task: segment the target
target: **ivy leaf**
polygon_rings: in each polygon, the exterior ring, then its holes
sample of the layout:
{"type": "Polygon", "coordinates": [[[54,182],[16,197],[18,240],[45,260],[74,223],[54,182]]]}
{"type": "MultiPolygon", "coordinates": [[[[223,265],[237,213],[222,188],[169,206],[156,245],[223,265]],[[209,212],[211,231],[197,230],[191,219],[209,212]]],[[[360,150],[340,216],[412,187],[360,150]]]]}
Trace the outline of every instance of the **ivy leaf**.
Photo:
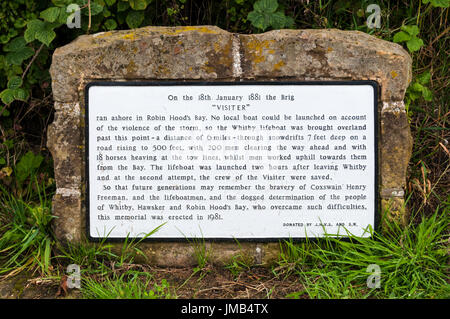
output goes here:
{"type": "Polygon", "coordinates": [[[51,23],[56,21],[58,18],[60,14],[60,11],[61,9],[57,7],[51,7],[45,10],[40,13],[40,17],[46,21],[51,22],[51,23]]]}
{"type": "Polygon", "coordinates": [[[418,51],[423,45],[424,44],[422,39],[415,37],[413,37],[406,43],[408,48],[411,52],[418,51]]]}
{"type": "Polygon", "coordinates": [[[7,105],[13,102],[15,98],[14,97],[14,90],[10,89],[4,89],[0,94],[0,98],[4,104],[8,104],[7,105]]]}
{"type": "Polygon", "coordinates": [[[109,6],[111,6],[115,4],[116,2],[116,0],[105,0],[105,3],[109,6]]]}
{"type": "Polygon", "coordinates": [[[139,27],[142,23],[144,19],[144,12],[142,11],[130,11],[127,16],[126,18],[126,22],[131,29],[139,27]]]}
{"type": "Polygon", "coordinates": [[[8,82],[7,87],[9,89],[17,89],[21,86],[23,82],[21,77],[17,76],[13,76],[8,82]]]}
{"type": "Polygon", "coordinates": [[[147,1],[145,0],[129,0],[129,3],[132,9],[135,10],[145,10],[147,6],[147,1]]]}

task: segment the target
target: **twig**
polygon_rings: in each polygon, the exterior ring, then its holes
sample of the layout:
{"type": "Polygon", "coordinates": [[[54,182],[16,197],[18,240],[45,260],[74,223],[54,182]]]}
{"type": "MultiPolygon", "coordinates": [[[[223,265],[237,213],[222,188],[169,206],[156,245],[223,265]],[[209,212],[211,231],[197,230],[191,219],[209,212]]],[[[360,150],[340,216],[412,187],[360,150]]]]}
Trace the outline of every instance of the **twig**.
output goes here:
{"type": "MultiPolygon", "coordinates": [[[[39,54],[42,49],[44,45],[45,44],[41,44],[41,45],[37,51],[35,53],[33,57],[27,66],[23,74],[21,78],[23,82],[23,80],[25,77],[25,76],[33,63],[39,54]]],[[[3,114],[7,107],[10,103],[4,105],[0,112],[0,116],[3,114]]]]}
{"type": "Polygon", "coordinates": [[[438,40],[447,33],[449,32],[450,28],[450,26],[448,27],[439,35],[435,38],[434,37],[433,41],[428,45],[431,46],[438,40]]]}
{"type": "Polygon", "coordinates": [[[41,44],[41,45],[37,51],[35,53],[33,57],[27,66],[23,74],[22,75],[22,81],[25,77],[25,76],[33,63],[37,57],[40,53],[44,45],[45,44],[41,44]]]}

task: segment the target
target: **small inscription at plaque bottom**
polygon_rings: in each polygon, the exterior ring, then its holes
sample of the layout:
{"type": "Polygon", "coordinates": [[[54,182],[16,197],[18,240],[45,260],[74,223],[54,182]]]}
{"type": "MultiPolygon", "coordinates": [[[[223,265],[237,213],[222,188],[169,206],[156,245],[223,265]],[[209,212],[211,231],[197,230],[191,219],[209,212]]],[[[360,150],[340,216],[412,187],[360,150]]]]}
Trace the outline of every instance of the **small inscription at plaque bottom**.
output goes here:
{"type": "Polygon", "coordinates": [[[376,129],[375,106],[376,86],[371,82],[344,83],[334,84],[330,82],[318,84],[228,84],[179,84],[163,85],[120,83],[92,83],[87,87],[86,110],[87,131],[88,195],[88,235],[92,238],[141,238],[158,226],[163,225],[151,238],[162,239],[208,238],[213,239],[261,239],[322,237],[326,234],[346,236],[348,232],[358,236],[370,236],[369,227],[374,227],[376,210],[376,129]]]}

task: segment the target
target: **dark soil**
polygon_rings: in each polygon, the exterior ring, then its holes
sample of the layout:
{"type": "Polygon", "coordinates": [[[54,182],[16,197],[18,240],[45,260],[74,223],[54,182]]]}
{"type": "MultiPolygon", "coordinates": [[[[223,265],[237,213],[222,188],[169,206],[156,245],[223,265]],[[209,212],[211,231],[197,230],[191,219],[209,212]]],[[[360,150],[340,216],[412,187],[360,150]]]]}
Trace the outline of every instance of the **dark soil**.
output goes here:
{"type": "MultiPolygon", "coordinates": [[[[289,298],[288,294],[301,292],[303,288],[297,276],[284,274],[276,276],[272,272],[270,268],[256,267],[242,271],[235,276],[228,270],[222,267],[214,266],[208,266],[202,270],[194,272],[192,268],[164,268],[138,264],[128,264],[112,271],[119,273],[130,270],[146,271],[152,274],[153,282],[159,284],[164,278],[170,286],[171,294],[177,298],[182,299],[244,299],[248,298],[255,299],[276,299],[289,298]]],[[[14,277],[0,280],[0,299],[39,299],[82,298],[82,292],[77,289],[69,289],[67,295],[60,287],[61,283],[59,279],[47,279],[33,276],[23,273],[14,277]]]]}

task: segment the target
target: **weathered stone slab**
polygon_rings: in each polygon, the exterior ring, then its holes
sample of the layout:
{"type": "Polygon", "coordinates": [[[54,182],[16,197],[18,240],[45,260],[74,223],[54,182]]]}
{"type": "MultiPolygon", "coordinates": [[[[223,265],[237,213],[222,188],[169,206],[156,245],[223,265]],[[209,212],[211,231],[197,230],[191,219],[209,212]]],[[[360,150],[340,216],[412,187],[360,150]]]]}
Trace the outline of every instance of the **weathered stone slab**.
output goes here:
{"type": "Polygon", "coordinates": [[[84,125],[84,121],[81,115],[79,103],[63,103],[55,102],[55,115],[54,122],[48,126],[48,147],[52,154],[54,161],[56,185],[58,189],[69,188],[79,189],[82,182],[84,159],[83,161],[84,136],[83,129],[84,125]]]}
{"type": "Polygon", "coordinates": [[[114,31],[81,36],[73,42],[55,50],[51,70],[53,95],[56,102],[78,102],[80,86],[88,80],[101,79],[129,80],[144,79],[149,80],[200,79],[205,80],[224,79],[233,77],[233,60],[232,56],[233,38],[232,34],[213,26],[206,27],[149,27],[128,31],[114,31]]]}
{"type": "Polygon", "coordinates": [[[389,188],[401,188],[405,186],[406,178],[406,172],[409,160],[411,156],[413,142],[406,113],[403,102],[392,102],[388,103],[384,103],[381,113],[381,139],[380,143],[381,155],[381,185],[382,189],[389,188]]]}
{"type": "MultiPolygon", "coordinates": [[[[380,87],[379,118],[380,122],[379,153],[380,189],[381,207],[390,218],[404,222],[408,219],[403,200],[407,166],[411,155],[412,140],[402,100],[411,79],[411,58],[401,46],[357,31],[323,30],[279,30],[256,35],[241,35],[233,34],[212,26],[194,27],[149,27],[128,31],[115,31],[82,36],[71,43],[54,51],[51,70],[52,84],[56,113],[54,123],[49,127],[48,145],[54,159],[57,192],[53,200],[53,211],[57,218],[54,223],[55,234],[61,242],[77,242],[84,239],[86,232],[85,212],[84,113],[84,87],[86,83],[98,80],[128,81],[137,80],[161,81],[172,80],[195,81],[246,81],[331,80],[373,80],[378,82],[380,87]]],[[[239,255],[262,265],[278,259],[279,247],[278,243],[226,243],[206,242],[205,247],[211,262],[222,263],[239,255]]],[[[169,266],[182,266],[195,264],[196,246],[192,243],[159,243],[142,243],[140,247],[152,263],[169,266]]],[[[120,243],[115,247],[120,250],[120,243]]]]}
{"type": "Polygon", "coordinates": [[[288,78],[298,80],[373,80],[378,82],[381,87],[381,101],[402,101],[405,91],[411,80],[411,58],[401,46],[394,43],[382,40],[358,31],[344,31],[332,29],[318,30],[278,30],[256,35],[240,35],[242,45],[240,50],[242,55],[242,77],[246,79],[257,78],[288,78]]]}

